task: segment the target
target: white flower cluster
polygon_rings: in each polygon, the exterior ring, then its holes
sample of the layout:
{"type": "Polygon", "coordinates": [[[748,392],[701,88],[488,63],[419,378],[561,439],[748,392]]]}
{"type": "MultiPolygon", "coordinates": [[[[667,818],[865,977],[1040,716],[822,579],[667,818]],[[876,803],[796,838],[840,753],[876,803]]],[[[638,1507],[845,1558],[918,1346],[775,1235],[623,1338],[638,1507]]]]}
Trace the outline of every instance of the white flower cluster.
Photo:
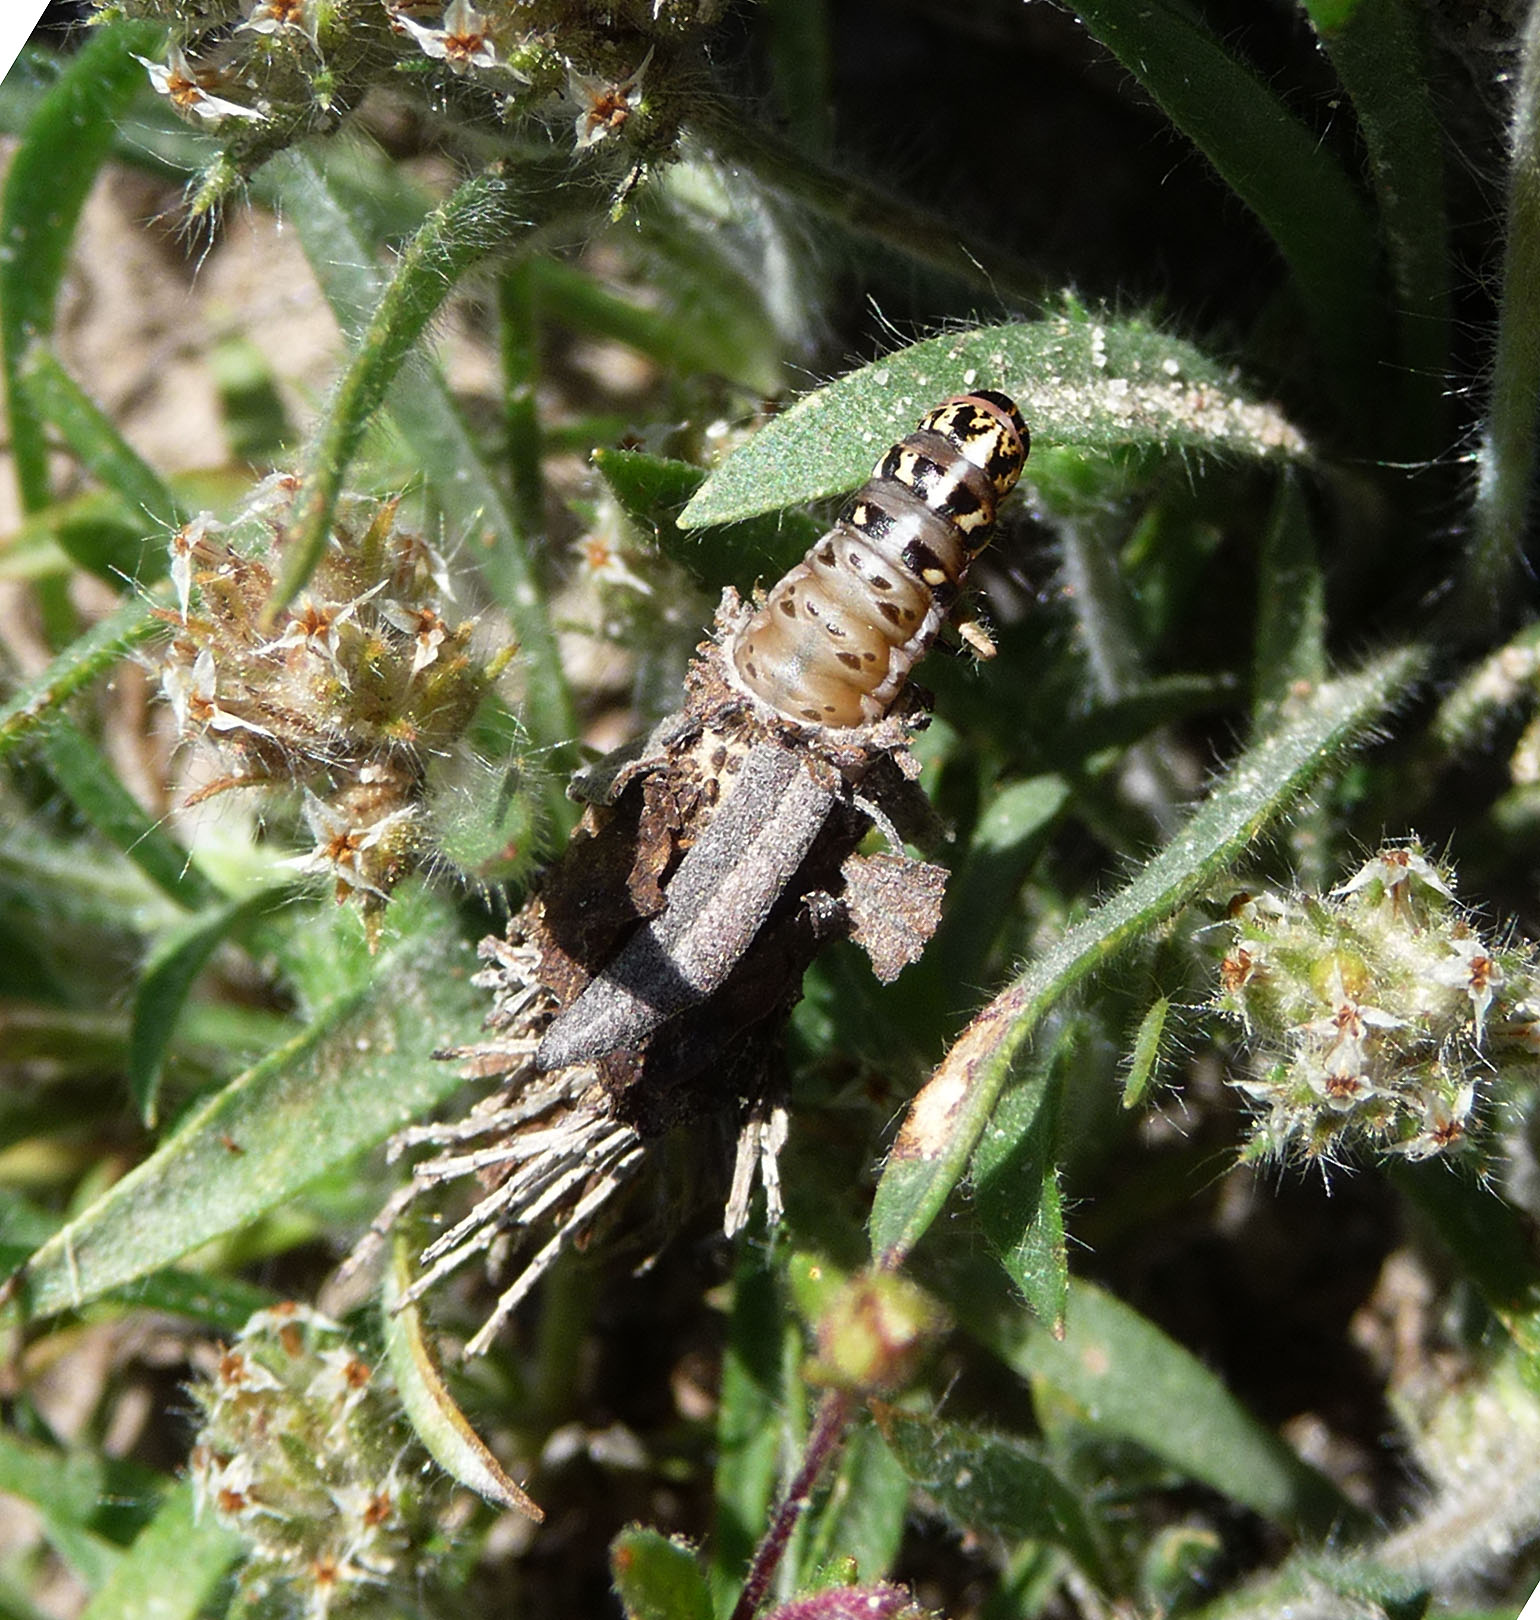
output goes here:
{"type": "Polygon", "coordinates": [[[1252,1152],[1322,1158],[1365,1145],[1416,1159],[1451,1153],[1467,1143],[1491,1079],[1503,1063],[1531,1062],[1540,1040],[1532,950],[1525,943],[1494,943],[1484,938],[1455,896],[1449,875],[1413,843],[1385,847],[1327,896],[1267,893],[1243,896],[1231,910],[1233,941],[1221,965],[1217,1008],[1241,1022],[1252,1044],[1253,1073],[1235,1083],[1257,1104],[1258,1122],[1252,1152]]]}

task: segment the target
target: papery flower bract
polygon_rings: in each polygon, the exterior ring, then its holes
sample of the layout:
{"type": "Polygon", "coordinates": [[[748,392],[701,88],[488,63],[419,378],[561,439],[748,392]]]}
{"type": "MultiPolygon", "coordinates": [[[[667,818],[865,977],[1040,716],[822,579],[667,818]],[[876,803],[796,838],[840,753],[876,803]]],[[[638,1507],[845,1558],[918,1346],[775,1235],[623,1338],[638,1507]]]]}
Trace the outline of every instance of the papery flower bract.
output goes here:
{"type": "Polygon", "coordinates": [[[581,150],[620,133],[643,100],[642,80],[654,54],[650,49],[636,69],[621,81],[579,72],[568,64],[567,99],[579,108],[575,124],[576,147],[581,150]]]}
{"type": "Polygon", "coordinates": [[[266,727],[223,709],[217,702],[215,661],[209,648],[203,648],[190,668],[182,663],[170,663],[163,672],[163,689],[172,706],[180,728],[183,732],[207,730],[222,733],[242,730],[264,737],[273,737],[273,732],[266,727]]]}
{"type": "Polygon", "coordinates": [[[1454,901],[1454,893],[1438,870],[1417,847],[1409,845],[1384,849],[1366,862],[1352,878],[1332,891],[1333,896],[1345,896],[1361,891],[1377,880],[1383,887],[1385,896],[1395,904],[1402,904],[1415,879],[1447,900],[1454,901]]]}
{"type": "Polygon", "coordinates": [[[176,593],[182,621],[186,622],[193,579],[193,565],[195,552],[199,546],[205,544],[210,535],[223,532],[227,526],[210,513],[204,510],[172,532],[169,543],[171,560],[170,575],[176,593]]]}
{"type": "Polygon", "coordinates": [[[1504,970],[1478,936],[1472,935],[1447,940],[1450,956],[1431,970],[1436,982],[1465,992],[1470,998],[1474,1013],[1476,1044],[1481,1045],[1486,1016],[1497,991],[1505,981],[1504,970]]]}
{"type": "Polygon", "coordinates": [[[265,35],[274,35],[286,32],[301,33],[314,44],[317,36],[318,18],[315,0],[253,0],[247,18],[237,27],[237,32],[244,31],[265,35]]]}
{"type": "Polygon", "coordinates": [[[1459,1087],[1453,1099],[1434,1089],[1424,1100],[1422,1130],[1408,1141],[1392,1145],[1393,1149],[1415,1162],[1446,1152],[1464,1138],[1468,1119],[1474,1105],[1475,1089],[1472,1083],[1466,1082],[1459,1087]]]}
{"type": "Polygon", "coordinates": [[[441,616],[431,607],[410,608],[398,602],[386,601],[380,605],[380,616],[394,628],[414,639],[414,651],[410,674],[415,675],[436,661],[439,650],[449,633],[449,628],[441,616]]]}
{"type": "MultiPolygon", "coordinates": [[[[193,114],[206,122],[216,122],[227,117],[260,122],[266,115],[263,111],[226,100],[211,93],[180,49],[172,45],[168,62],[163,63],[140,56],[135,57],[146,69],[156,91],[167,97],[180,114],[193,114]]],[[[217,78],[205,72],[203,79],[217,78]]]]}
{"type": "MultiPolygon", "coordinates": [[[[488,68],[498,64],[498,56],[487,26],[487,18],[466,0],[452,0],[443,17],[441,27],[436,29],[425,27],[398,9],[392,8],[389,14],[393,28],[410,35],[428,57],[443,61],[455,72],[463,73],[473,67],[488,68]]],[[[505,64],[508,72],[517,72],[505,64]]]]}

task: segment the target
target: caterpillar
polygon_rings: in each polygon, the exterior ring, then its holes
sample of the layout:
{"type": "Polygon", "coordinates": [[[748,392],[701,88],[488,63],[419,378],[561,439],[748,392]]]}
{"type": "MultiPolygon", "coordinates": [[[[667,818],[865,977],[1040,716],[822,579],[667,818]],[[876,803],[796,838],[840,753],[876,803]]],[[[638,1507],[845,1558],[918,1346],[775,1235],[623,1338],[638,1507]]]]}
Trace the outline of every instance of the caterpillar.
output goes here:
{"type": "Polygon", "coordinates": [[[982,390],[948,399],[924,415],[913,432],[889,449],[832,527],[772,589],[761,607],[727,644],[728,663],[742,687],[789,720],[847,729],[882,717],[895,702],[913,666],[927,652],[961,589],[970,564],[988,542],[999,503],[1017,483],[1029,453],[1030,435],[1016,404],[1001,392],[982,390]]]}

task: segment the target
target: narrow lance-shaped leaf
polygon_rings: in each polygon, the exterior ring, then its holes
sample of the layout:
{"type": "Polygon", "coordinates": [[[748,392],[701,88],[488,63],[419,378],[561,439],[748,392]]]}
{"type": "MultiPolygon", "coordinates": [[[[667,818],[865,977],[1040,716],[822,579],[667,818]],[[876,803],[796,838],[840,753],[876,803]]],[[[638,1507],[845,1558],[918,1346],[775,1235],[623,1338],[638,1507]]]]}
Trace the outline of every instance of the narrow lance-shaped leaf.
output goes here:
{"type": "Polygon", "coordinates": [[[501,175],[484,173],[464,182],[424,223],[407,248],[365,330],[323,422],[295,505],[290,544],[266,611],[271,619],[287,606],[309,578],[323,553],[338,495],[368,424],[385,399],[387,390],[430,321],[465,271],[520,227],[515,191],[501,175]]]}
{"type": "Polygon", "coordinates": [[[401,1400],[414,1430],[430,1454],[454,1479],[496,1506],[511,1509],[536,1522],[544,1520],[544,1511],[512,1480],[471,1425],[449,1391],[430,1346],[418,1304],[404,1301],[410,1285],[412,1247],[399,1232],[392,1246],[381,1300],[385,1329],[386,1354],[401,1400]]]}
{"type": "MultiPolygon", "coordinates": [[[[119,495],[130,507],[144,515],[146,535],[153,530],[162,533],[181,524],[187,515],[168,486],[131,446],[97,403],[47,350],[35,347],[23,368],[22,383],[39,416],[55,428],[74,453],[82,468],[101,484],[119,495]]],[[[137,580],[145,577],[135,557],[124,573],[137,580]]],[[[164,553],[163,538],[157,542],[164,553]]]]}
{"type": "Polygon", "coordinates": [[[1015,1541],[1029,1538],[1047,1540],[1069,1551],[1086,1575],[1105,1592],[1114,1588],[1099,1534],[1083,1502],[1082,1493],[1060,1478],[1027,1441],[916,1415],[883,1404],[875,1408],[880,1430],[914,1483],[921,1487],[950,1523],[966,1533],[995,1533],[1015,1541]]]}
{"type": "Polygon", "coordinates": [[[10,446],[24,508],[33,512],[48,504],[50,493],[44,424],[20,379],[22,362],[29,349],[51,332],[58,292],[80,212],[98,169],[110,151],[122,109],[145,80],[134,53],[151,50],[158,33],[153,24],[138,21],[93,31],[30,119],[26,136],[11,156],[0,206],[0,352],[10,424],[10,446]]]}
{"type": "Polygon", "coordinates": [[[263,1059],[198,1109],[161,1147],[57,1233],[5,1286],[10,1306],[31,1319],[78,1307],[175,1261],[199,1245],[240,1227],[283,1202],[321,1173],[380,1141],[462,1084],[455,1064],[432,1062],[431,1052],[456,1040],[478,1017],[467,955],[438,922],[376,957],[370,984],[336,996],[296,1039],[263,1059]]]}
{"type": "Polygon", "coordinates": [[[1044,1380],[1072,1398],[1094,1425],[1134,1440],[1184,1473],[1283,1525],[1321,1536],[1356,1517],[1333,1483],[1300,1460],[1286,1444],[1253,1417],[1205,1366],[1133,1309],[1090,1284],[1072,1283],[1061,1338],[1016,1311],[1000,1310],[990,1324],[970,1323],[1001,1357],[1024,1377],[1044,1380]]]}
{"type": "Polygon", "coordinates": [[[1305,8],[1350,99],[1363,136],[1394,287],[1402,386],[1402,455],[1435,454],[1442,450],[1451,309],[1447,219],[1445,210],[1443,137],[1433,105],[1423,42],[1424,11],[1414,0],[1305,0],[1305,8]]]}
{"type": "Polygon", "coordinates": [[[158,1093],[164,1062],[177,1022],[195,979],[221,944],[245,921],[292,898],[293,889],[282,885],[198,914],[158,942],[143,970],[135,995],[129,1047],[129,1089],[145,1124],[153,1127],[157,1116],[158,1093]]]}
{"type": "Polygon", "coordinates": [[[1511,124],[1507,214],[1500,305],[1488,403],[1479,452],[1473,526],[1460,584],[1464,622],[1473,632],[1500,619],[1524,556],[1537,456],[1537,399],[1540,395],[1540,301],[1533,293],[1540,280],[1540,7],[1530,7],[1525,25],[1511,124]]]}
{"type": "Polygon", "coordinates": [[[213,1513],[198,1515],[190,1482],[184,1482],[168,1495],[151,1523],[141,1533],[81,1614],[81,1620],[196,1620],[224,1575],[243,1553],[245,1544],[240,1536],[221,1525],[213,1513]]]}
{"type": "Polygon", "coordinates": [[[220,898],[217,889],[192,862],[191,857],[134,799],[101,749],[68,720],[56,719],[44,738],[43,751],[54,776],[79,811],[102,836],[138,866],[162,891],[183,907],[206,906],[220,898]]]}
{"type": "Polygon", "coordinates": [[[868,477],[879,455],[911,429],[923,412],[951,395],[981,388],[999,389],[1015,399],[1031,431],[1034,455],[1054,446],[1114,452],[1143,449],[1268,458],[1303,458],[1308,452],[1303,437],[1276,408],[1241,395],[1228,372],[1193,347],[1138,320],[1098,320],[1077,309],[1049,319],[970,330],[926,340],[870,364],[807,396],[769,424],[719,468],[685,508],[679,521],[686,528],[732,521],[853,489],[868,477]]]}
{"type": "Polygon", "coordinates": [[[1348,414],[1366,409],[1374,397],[1375,367],[1384,359],[1388,334],[1379,283],[1379,251],[1373,226],[1352,182],[1326,142],[1298,119],[1255,72],[1233,55],[1201,19],[1178,0],[1144,0],[1136,6],[1121,0],[1077,0],[1075,12],[1088,31],[1117,57],[1260,220],[1281,251],[1320,345],[1323,378],[1348,414]]]}
{"type": "Polygon", "coordinates": [[[1237,761],[1184,828],[1127,887],[1096,908],[997,996],[963,1033],[911,1106],[877,1190],[871,1221],[872,1250],[887,1264],[902,1263],[942,1208],[979,1140],[1014,1061],[1051,1006],[1140,935],[1155,927],[1211,884],[1268,823],[1287,810],[1316,774],[1404,694],[1426,659],[1421,649],[1404,648],[1382,656],[1357,673],[1323,684],[1237,761]]]}
{"type": "Polygon", "coordinates": [[[132,599],[65,648],[43,672],[0,706],[0,758],[4,758],[22,739],[46,721],[62,704],[113,666],[128,652],[160,633],[162,628],[152,615],[152,599],[132,599]]]}
{"type": "Polygon", "coordinates": [[[974,1155],[971,1172],[980,1224],[989,1243],[1034,1314],[1061,1332],[1068,1286],[1068,1265],[1056,1153],[1058,1123],[1066,1070],[1080,1044],[1081,1029],[1073,1023],[1061,1033],[1051,1053],[1037,1062],[1004,1094],[974,1155]]]}

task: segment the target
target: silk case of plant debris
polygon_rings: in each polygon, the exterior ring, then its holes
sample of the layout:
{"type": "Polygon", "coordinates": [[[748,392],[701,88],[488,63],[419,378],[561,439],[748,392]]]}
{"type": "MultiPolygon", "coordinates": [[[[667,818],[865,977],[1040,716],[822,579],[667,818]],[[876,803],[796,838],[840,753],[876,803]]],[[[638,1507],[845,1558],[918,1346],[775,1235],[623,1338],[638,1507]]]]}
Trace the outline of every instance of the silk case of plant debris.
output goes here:
{"type": "Polygon", "coordinates": [[[590,1613],[700,1616],[1513,1613],[1538,1577],[1535,1462],[1536,650],[1532,561],[1540,22],[1530,9],[1342,0],[1265,7],[634,5],[120,0],[88,31],[41,36],[1,88],[0,345],[7,419],[0,557],[0,1191],[11,1396],[0,1444],[0,1605],[24,1615],[590,1613]],[[925,428],[953,396],[1015,401],[1032,453],[965,585],[918,550],[895,576],[834,524],[878,464],[928,507],[925,428]],[[825,613],[892,624],[912,585],[947,624],[913,682],[859,679],[825,613]]]}

